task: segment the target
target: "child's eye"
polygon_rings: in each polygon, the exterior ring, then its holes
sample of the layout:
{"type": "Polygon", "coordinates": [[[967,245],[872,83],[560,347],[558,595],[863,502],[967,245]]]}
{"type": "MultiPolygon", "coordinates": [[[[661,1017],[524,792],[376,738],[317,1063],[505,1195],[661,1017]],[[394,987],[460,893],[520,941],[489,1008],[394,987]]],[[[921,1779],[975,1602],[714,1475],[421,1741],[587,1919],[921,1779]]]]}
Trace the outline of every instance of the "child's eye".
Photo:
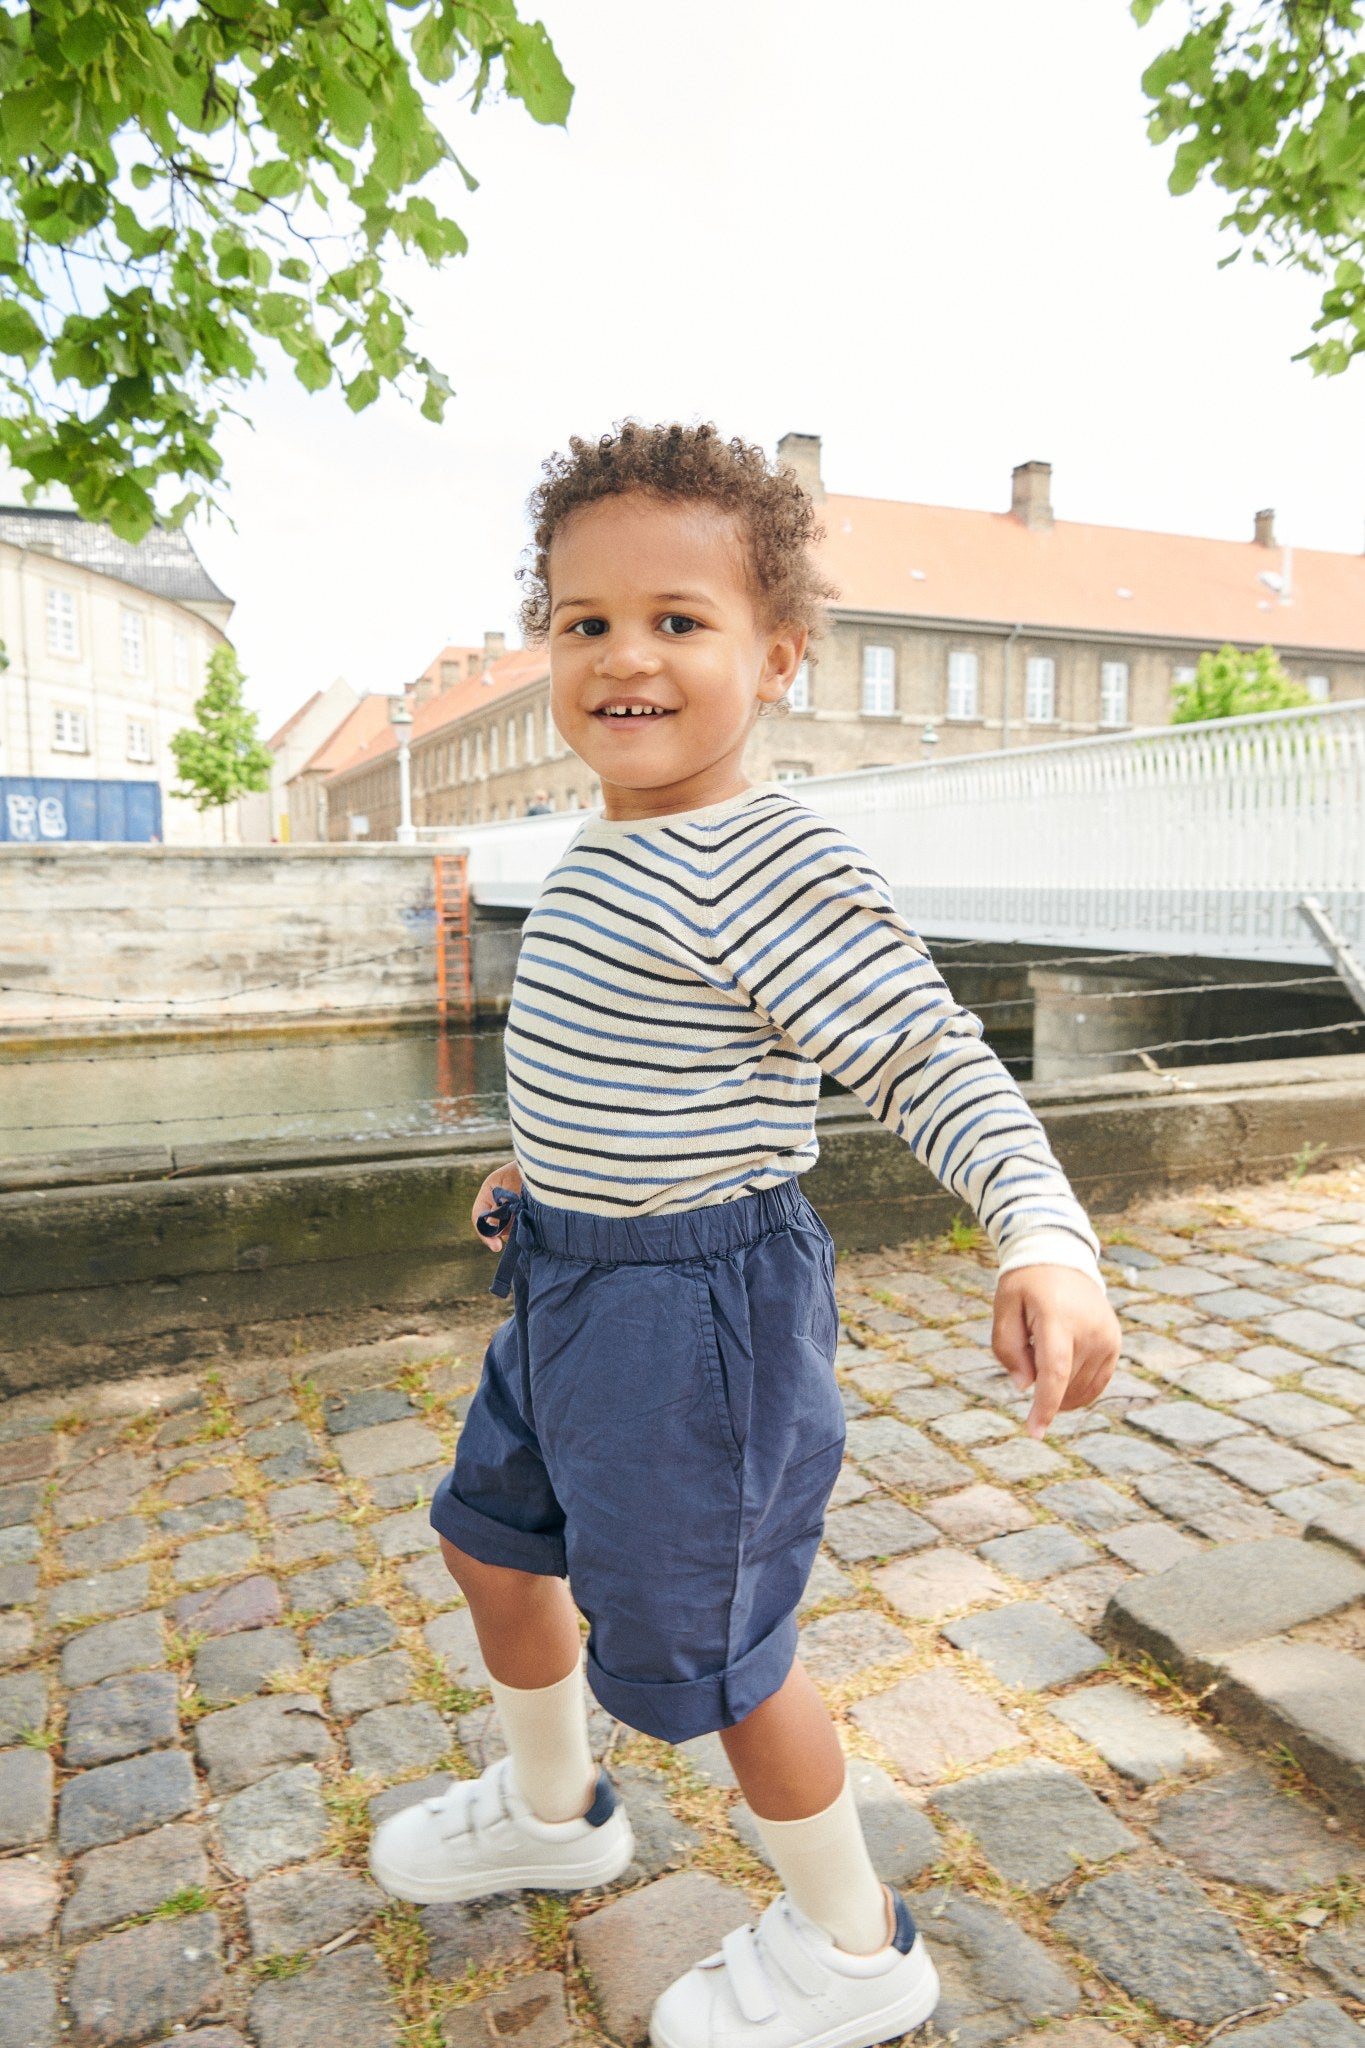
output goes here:
{"type": "Polygon", "coordinates": [[[608,631],[608,624],[603,618],[590,617],[573,622],[567,629],[570,634],[578,634],[583,637],[600,637],[608,631]]]}
{"type": "Polygon", "coordinates": [[[660,623],[661,628],[671,637],[684,637],[697,629],[698,622],[687,615],[673,613],[664,616],[660,623]]]}

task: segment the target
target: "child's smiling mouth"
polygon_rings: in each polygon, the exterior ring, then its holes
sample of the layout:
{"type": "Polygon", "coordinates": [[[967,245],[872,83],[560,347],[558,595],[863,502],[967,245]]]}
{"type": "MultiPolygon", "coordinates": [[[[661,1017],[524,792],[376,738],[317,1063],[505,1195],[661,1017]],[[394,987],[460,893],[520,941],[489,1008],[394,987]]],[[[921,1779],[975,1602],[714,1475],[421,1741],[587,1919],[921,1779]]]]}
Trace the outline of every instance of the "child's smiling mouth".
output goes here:
{"type": "Polygon", "coordinates": [[[598,707],[591,715],[597,720],[623,724],[628,721],[657,720],[674,714],[670,708],[639,701],[628,700],[611,702],[598,707]]]}

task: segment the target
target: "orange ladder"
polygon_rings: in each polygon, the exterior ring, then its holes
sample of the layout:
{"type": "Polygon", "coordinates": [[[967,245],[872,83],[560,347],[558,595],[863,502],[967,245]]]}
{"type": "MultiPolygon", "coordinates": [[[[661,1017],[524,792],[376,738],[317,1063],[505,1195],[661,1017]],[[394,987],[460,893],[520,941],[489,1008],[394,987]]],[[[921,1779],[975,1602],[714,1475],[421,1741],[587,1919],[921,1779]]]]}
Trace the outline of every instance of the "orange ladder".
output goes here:
{"type": "Polygon", "coordinates": [[[447,1016],[453,981],[459,984],[465,1017],[471,1017],[473,1008],[471,919],[466,854],[439,855],[434,857],[434,882],[438,991],[438,1011],[442,1021],[447,1016]]]}

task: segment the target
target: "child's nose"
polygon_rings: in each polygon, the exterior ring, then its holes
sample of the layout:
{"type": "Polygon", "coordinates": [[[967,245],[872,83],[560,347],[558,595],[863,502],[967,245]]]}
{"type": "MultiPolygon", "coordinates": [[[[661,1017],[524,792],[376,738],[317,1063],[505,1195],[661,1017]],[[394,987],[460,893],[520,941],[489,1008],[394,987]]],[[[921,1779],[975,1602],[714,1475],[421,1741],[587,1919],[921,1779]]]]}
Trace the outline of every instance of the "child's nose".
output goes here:
{"type": "Polygon", "coordinates": [[[604,679],[616,681],[625,681],[637,676],[658,674],[660,667],[659,659],[653,651],[627,640],[620,640],[604,650],[595,665],[596,673],[604,679]]]}

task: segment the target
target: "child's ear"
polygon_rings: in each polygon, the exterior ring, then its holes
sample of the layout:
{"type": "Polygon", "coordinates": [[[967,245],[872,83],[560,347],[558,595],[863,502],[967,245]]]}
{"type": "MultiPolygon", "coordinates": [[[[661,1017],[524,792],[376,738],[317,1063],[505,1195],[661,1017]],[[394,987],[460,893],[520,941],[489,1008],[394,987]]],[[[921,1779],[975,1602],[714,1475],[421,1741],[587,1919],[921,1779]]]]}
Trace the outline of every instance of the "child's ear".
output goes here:
{"type": "Polygon", "coordinates": [[[808,640],[808,630],[804,625],[788,622],[775,629],[769,640],[764,670],[758,686],[758,697],[762,703],[775,704],[785,697],[805,656],[808,640]]]}

